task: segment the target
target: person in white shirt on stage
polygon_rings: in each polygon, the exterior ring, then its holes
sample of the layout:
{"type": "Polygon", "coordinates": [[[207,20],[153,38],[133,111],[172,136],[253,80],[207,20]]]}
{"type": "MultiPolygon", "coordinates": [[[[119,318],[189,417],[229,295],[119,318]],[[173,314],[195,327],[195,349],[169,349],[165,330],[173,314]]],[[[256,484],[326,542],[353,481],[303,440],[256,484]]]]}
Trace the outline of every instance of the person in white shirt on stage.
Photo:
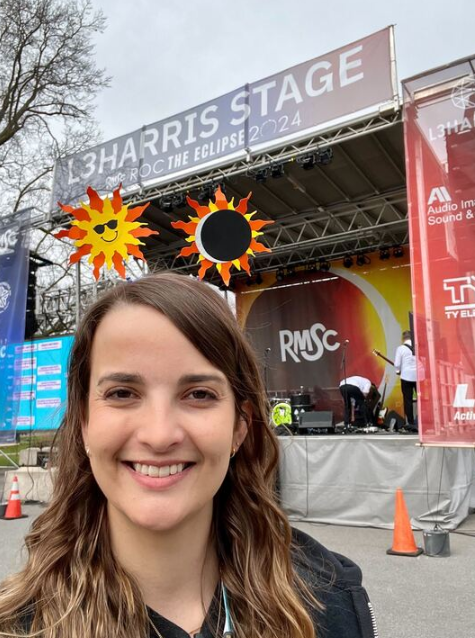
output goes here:
{"type": "Polygon", "coordinates": [[[352,399],[355,406],[355,413],[358,413],[366,418],[366,405],[365,401],[371,389],[372,384],[370,380],[364,377],[358,376],[351,376],[345,378],[341,381],[339,386],[344,402],[344,424],[345,428],[351,427],[351,415],[352,399]]]}
{"type": "Polygon", "coordinates": [[[415,423],[413,405],[413,395],[417,388],[417,364],[412,341],[412,336],[410,331],[404,331],[402,334],[402,344],[396,350],[394,366],[395,364],[396,373],[401,377],[401,389],[403,397],[404,411],[406,422],[406,428],[411,431],[417,432],[417,426],[415,423]]]}

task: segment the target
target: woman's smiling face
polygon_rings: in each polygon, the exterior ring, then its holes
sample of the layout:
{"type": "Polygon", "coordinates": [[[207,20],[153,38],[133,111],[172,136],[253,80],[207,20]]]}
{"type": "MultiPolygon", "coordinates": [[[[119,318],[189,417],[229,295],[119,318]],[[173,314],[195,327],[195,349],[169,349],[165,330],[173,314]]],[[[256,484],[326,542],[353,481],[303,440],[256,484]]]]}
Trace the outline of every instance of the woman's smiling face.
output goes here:
{"type": "Polygon", "coordinates": [[[228,380],[222,372],[211,364],[163,314],[147,306],[120,305],[115,307],[104,317],[95,334],[92,348],[87,421],[82,428],[85,445],[89,448],[91,467],[95,478],[107,501],[111,523],[116,517],[128,519],[132,524],[152,530],[167,531],[199,517],[211,518],[214,496],[225,478],[232,448],[241,444],[247,434],[247,422],[237,415],[234,396],[228,380]]]}

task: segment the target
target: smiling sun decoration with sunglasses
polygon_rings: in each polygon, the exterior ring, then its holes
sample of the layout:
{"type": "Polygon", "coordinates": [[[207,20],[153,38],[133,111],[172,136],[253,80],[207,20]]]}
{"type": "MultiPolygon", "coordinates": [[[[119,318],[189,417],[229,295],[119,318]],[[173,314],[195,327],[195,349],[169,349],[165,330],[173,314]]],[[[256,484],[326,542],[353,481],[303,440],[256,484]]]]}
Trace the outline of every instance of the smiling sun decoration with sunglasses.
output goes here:
{"type": "Polygon", "coordinates": [[[103,200],[92,187],[88,187],[87,192],[90,201],[89,205],[80,201],[80,206],[76,208],[58,203],[62,210],[76,218],[71,223],[71,227],[56,233],[54,237],[61,238],[66,237],[73,240],[78,250],[70,256],[70,263],[77,263],[83,256],[90,255],[87,262],[94,265],[94,277],[98,281],[101,267],[105,264],[109,270],[114,268],[122,278],[125,278],[124,260],[128,260],[130,255],[145,262],[144,256],[138,246],[145,244],[137,238],[159,233],[143,226],[147,225],[136,221],[150,203],[130,209],[124,204],[120,192],[121,184],[113,193],[112,200],[107,197],[103,200]]]}

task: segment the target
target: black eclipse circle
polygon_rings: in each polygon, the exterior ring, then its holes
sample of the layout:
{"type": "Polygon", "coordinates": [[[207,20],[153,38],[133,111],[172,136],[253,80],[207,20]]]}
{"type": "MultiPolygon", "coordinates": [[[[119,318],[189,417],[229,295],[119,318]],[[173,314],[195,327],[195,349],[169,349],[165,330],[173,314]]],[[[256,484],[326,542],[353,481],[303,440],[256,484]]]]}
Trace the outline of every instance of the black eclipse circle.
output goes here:
{"type": "Polygon", "coordinates": [[[250,225],[243,215],[236,211],[232,210],[220,210],[204,218],[200,235],[202,245],[205,251],[213,258],[221,262],[232,261],[242,256],[248,249],[250,245],[252,237],[250,225]]]}

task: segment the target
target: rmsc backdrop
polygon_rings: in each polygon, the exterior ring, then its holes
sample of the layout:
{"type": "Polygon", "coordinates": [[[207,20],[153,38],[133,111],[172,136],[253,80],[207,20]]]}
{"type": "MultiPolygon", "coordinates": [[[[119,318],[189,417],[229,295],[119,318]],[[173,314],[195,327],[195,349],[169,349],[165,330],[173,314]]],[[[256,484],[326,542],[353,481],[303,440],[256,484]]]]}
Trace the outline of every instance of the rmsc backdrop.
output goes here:
{"type": "Polygon", "coordinates": [[[409,329],[409,314],[412,310],[410,271],[408,255],[383,261],[375,254],[368,255],[370,263],[345,269],[340,261],[333,263],[328,273],[297,270],[294,276],[277,281],[275,272],[264,274],[262,285],[249,287],[244,286],[235,291],[238,316],[253,344],[263,367],[268,347],[268,391],[283,396],[299,391],[301,386],[312,393],[316,410],[332,409],[338,418],[342,413],[342,403],[338,388],[340,380],[345,376],[341,365],[344,340],[349,340],[346,355],[346,376],[359,375],[369,378],[382,390],[387,379],[386,406],[403,414],[399,380],[392,366],[373,354],[374,348],[392,360],[404,329],[409,329]]]}

